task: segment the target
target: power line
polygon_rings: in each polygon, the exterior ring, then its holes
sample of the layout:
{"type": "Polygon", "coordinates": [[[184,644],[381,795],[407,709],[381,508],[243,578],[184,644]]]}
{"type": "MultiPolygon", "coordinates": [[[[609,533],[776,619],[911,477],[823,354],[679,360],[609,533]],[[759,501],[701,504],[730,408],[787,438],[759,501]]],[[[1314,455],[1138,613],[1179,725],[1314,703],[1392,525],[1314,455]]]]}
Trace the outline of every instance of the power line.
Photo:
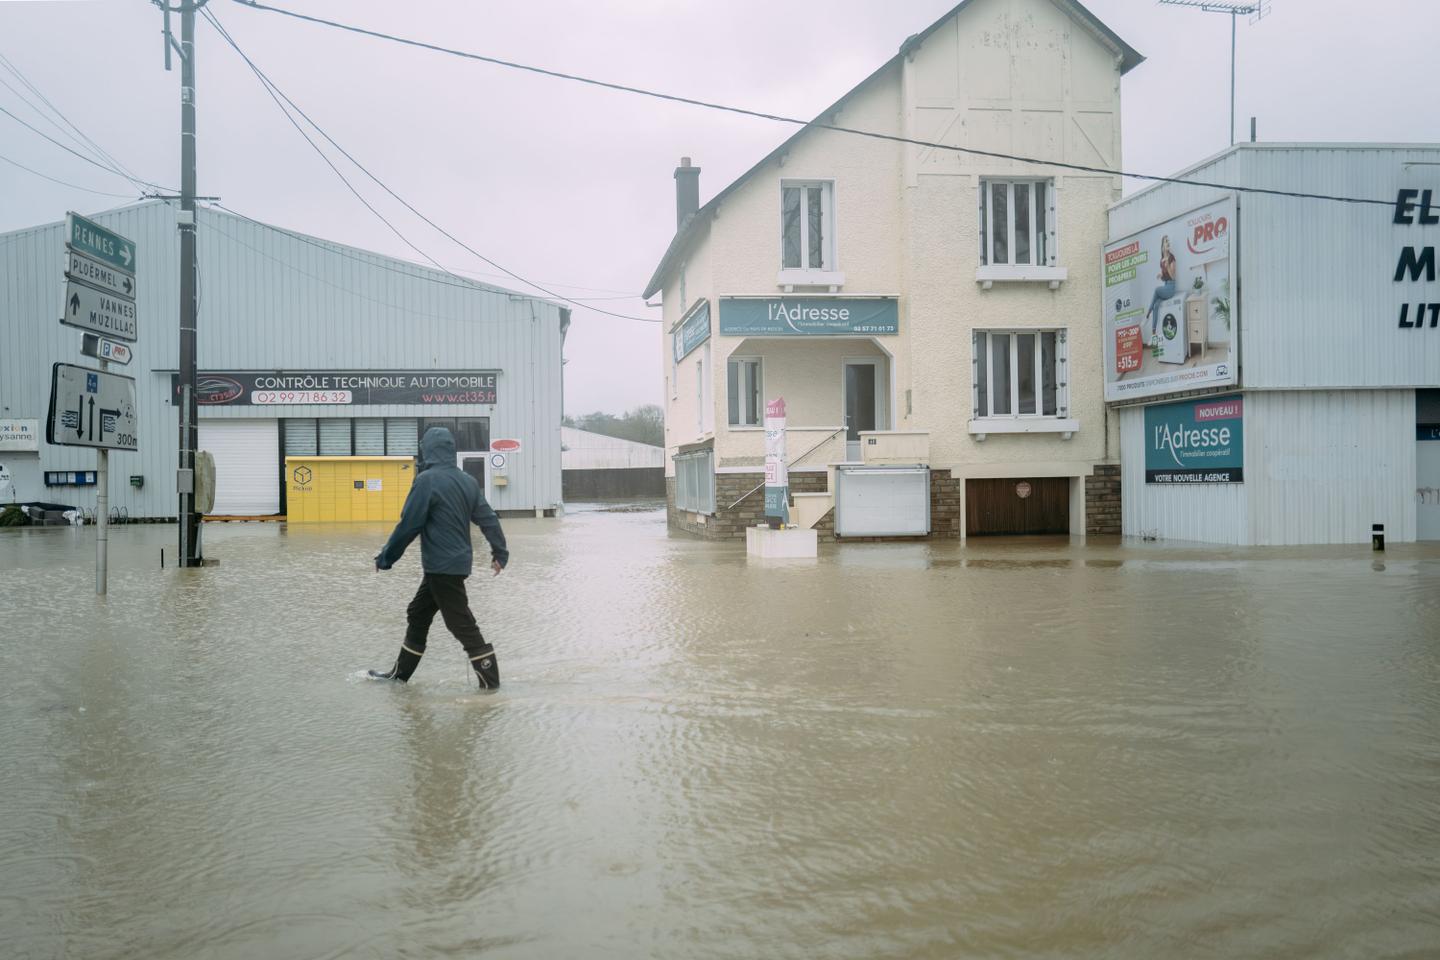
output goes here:
{"type": "MultiPolygon", "coordinates": [[[[221,227],[209,218],[200,218],[196,221],[205,229],[226,238],[232,242],[248,249],[254,253],[300,275],[352,297],[405,313],[407,316],[450,321],[477,322],[469,318],[419,312],[410,305],[395,303],[366,295],[353,288],[304,269],[293,262],[274,255],[221,227]]],[[[307,237],[264,224],[222,207],[227,212],[239,218],[308,243],[336,256],[347,257],[342,250],[315,242],[307,237]]],[[[475,291],[501,295],[504,291],[475,284],[454,284],[415,274],[396,271],[403,276],[424,282],[434,282],[475,291]]],[[[373,267],[382,265],[356,257],[348,257],[373,267]]]]}
{"type": "MultiPolygon", "coordinates": [[[[65,134],[73,139],[79,138],[76,142],[93,150],[101,158],[137,186],[146,182],[136,177],[130,169],[106,151],[79,128],[10,60],[0,52],[0,63],[32,93],[74,132],[65,134]]],[[[41,116],[46,116],[8,83],[4,84],[41,116]]],[[[64,128],[47,118],[52,125],[63,132],[64,128]]],[[[0,77],[0,83],[5,82],[0,77]]]]}
{"type": "Polygon", "coordinates": [[[1032,157],[918,139],[807,120],[713,102],[597,79],[442,46],[271,6],[252,0],[234,0],[240,5],[358,34],[448,55],[625,93],[792,125],[817,128],[860,137],[976,156],[1123,178],[1284,197],[1391,207],[1394,201],[1236,185],[1188,178],[1130,172],[1114,169],[1032,157]]]}
{"type": "Polygon", "coordinates": [[[125,179],[129,179],[116,170],[85,155],[60,142],[19,117],[3,106],[0,106],[0,112],[8,116],[13,120],[35,133],[39,136],[82,160],[102,170],[125,179]]]}
{"type": "Polygon", "coordinates": [[[52,182],[58,184],[101,196],[122,199],[134,199],[133,195],[118,194],[94,189],[50,176],[18,162],[4,155],[0,155],[0,160],[36,176],[52,182]]]}
{"type": "MultiPolygon", "coordinates": [[[[424,214],[397,193],[362,164],[332,137],[300,107],[280,90],[241,49],[220,23],[212,11],[202,10],[203,14],[261,81],[273,98],[281,98],[351,163],[409,211],[442,235],[480,260],[520,282],[541,292],[551,298],[600,314],[626,320],[650,323],[662,323],[662,318],[633,316],[604,309],[561,294],[523,276],[479,252],[424,214]]],[[[449,272],[435,260],[421,251],[396,231],[406,243],[444,272],[449,272]]],[[[351,190],[379,217],[379,213],[350,186],[351,190]]],[[[325,157],[327,164],[344,180],[338,169],[325,157]]],[[[282,106],[282,110],[295,126],[301,128],[282,106]]],[[[301,129],[301,133],[319,153],[319,149],[301,129]]]]}
{"type": "Polygon", "coordinates": [[[261,81],[263,87],[287,120],[355,197],[405,244],[438,269],[447,272],[435,259],[411,241],[388,219],[368,201],[334,163],[292,115],[277,95],[278,89],[248,58],[224,29],[211,11],[202,9],[201,13],[240,56],[261,81]]]}

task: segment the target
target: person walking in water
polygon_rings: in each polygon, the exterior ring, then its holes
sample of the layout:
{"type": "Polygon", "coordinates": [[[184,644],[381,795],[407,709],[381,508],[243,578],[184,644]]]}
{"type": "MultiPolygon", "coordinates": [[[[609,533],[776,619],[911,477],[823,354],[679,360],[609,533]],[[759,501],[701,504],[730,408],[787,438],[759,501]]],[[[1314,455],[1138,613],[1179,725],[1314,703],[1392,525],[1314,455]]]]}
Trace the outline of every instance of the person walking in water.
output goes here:
{"type": "Polygon", "coordinates": [[[1151,304],[1146,314],[1150,321],[1150,344],[1155,344],[1158,339],[1156,329],[1159,318],[1159,305],[1176,295],[1176,282],[1177,263],[1172,251],[1168,235],[1162,237],[1161,246],[1159,279],[1161,283],[1154,291],[1151,304]]]}
{"type": "Polygon", "coordinates": [[[369,671],[370,678],[406,682],[413,675],[425,651],[429,629],[437,612],[465,649],[483,691],[496,691],[501,683],[493,645],[486,642],[469,607],[464,582],[471,573],[473,560],[469,524],[479,526],[491,548],[493,574],[498,576],[508,563],[509,554],[497,514],[488,504],[475,478],[457,468],[455,438],[444,426],[428,428],[421,442],[416,476],[403,507],[399,523],[375,560],[377,571],[391,569],[417,535],[421,538],[422,582],[407,609],[407,629],[401,649],[390,671],[369,671]]]}

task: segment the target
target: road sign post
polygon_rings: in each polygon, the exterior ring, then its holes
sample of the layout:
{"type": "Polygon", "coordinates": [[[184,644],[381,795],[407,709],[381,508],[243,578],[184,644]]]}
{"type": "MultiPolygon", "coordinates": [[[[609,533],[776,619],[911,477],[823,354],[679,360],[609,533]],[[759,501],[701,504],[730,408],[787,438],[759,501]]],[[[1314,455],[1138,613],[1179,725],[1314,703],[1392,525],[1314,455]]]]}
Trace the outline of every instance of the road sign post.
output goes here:
{"type": "Polygon", "coordinates": [[[137,433],[134,379],[108,374],[108,361],[130,363],[130,348],[117,340],[132,343],[139,339],[136,300],[136,245],[132,241],[72,211],[66,219],[66,283],[61,323],[88,331],[82,343],[82,353],[100,359],[99,371],[57,362],[53,370],[47,440],[53,444],[95,447],[97,451],[96,564],[96,595],[105,595],[108,588],[109,448],[136,450],[137,433]]]}

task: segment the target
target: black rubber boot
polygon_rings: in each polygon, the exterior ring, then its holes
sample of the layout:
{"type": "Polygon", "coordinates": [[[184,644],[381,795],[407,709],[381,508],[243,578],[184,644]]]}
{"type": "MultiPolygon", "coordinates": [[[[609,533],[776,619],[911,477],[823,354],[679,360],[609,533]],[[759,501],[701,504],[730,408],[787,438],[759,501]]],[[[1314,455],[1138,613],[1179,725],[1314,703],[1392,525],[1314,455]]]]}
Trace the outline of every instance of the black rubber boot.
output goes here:
{"type": "Polygon", "coordinates": [[[406,683],[418,666],[423,655],[423,651],[418,652],[402,644],[402,648],[392,668],[386,672],[374,670],[368,671],[369,678],[377,680],[392,680],[406,683]]]}
{"type": "Polygon", "coordinates": [[[483,652],[471,658],[471,664],[474,669],[478,679],[480,689],[485,692],[493,692],[498,690],[500,686],[500,678],[498,668],[498,662],[492,645],[486,644],[483,652]]]}

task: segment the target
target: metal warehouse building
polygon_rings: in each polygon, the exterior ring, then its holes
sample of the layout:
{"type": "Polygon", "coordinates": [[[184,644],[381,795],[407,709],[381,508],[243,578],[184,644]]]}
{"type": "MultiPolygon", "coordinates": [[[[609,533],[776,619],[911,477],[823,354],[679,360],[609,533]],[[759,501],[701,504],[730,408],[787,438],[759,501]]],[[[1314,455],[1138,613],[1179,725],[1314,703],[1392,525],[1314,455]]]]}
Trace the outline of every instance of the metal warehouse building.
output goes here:
{"type": "Polygon", "coordinates": [[[1105,255],[1106,399],[1117,405],[1121,437],[1123,524],[1125,534],[1238,545],[1365,543],[1378,523],[1392,541],[1440,540],[1440,295],[1434,252],[1440,240],[1440,145],[1243,144],[1181,173],[1188,180],[1357,199],[1359,203],[1168,183],[1137,193],[1111,208],[1105,255]]]}
{"type": "MultiPolygon", "coordinates": [[[[317,459],[327,464],[412,457],[427,426],[447,425],[457,437],[460,465],[480,479],[494,507],[503,512],[553,512],[561,503],[562,354],[570,313],[555,304],[388,257],[258,223],[214,208],[198,209],[200,447],[216,459],[215,516],[283,516],[299,490],[285,460],[317,459]],[[503,440],[504,455],[491,452],[491,439],[503,440]]],[[[8,501],[64,504],[95,509],[94,451],[50,445],[44,441],[53,363],[97,364],[80,356],[81,331],[61,325],[65,240],[63,222],[0,235],[0,464],[10,479],[8,501]]],[[[92,219],[135,242],[138,337],[131,366],[110,369],[136,378],[140,450],[111,453],[110,505],[130,518],[174,518],[176,511],[179,246],[175,207],[154,200],[99,214],[92,219]]],[[[312,519],[383,519],[359,506],[364,494],[382,491],[379,476],[355,483],[357,508],[317,513],[312,519]]]]}

